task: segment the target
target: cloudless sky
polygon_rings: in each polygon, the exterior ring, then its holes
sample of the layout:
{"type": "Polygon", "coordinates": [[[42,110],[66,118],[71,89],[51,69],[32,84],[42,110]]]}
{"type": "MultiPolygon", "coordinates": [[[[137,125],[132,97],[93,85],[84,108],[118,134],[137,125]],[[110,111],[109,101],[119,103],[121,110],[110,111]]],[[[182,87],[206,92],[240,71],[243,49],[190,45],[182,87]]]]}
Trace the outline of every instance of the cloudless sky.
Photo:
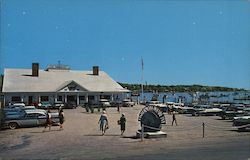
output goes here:
{"type": "Polygon", "coordinates": [[[44,69],[50,64],[57,64],[59,60],[64,64],[68,65],[74,70],[91,70],[93,65],[97,65],[114,79],[119,82],[130,83],[142,83],[142,69],[141,64],[142,58],[144,63],[143,78],[143,83],[171,85],[186,84],[186,85],[195,84],[232,87],[250,89],[250,0],[244,0],[182,0],[124,0],[120,1],[114,0],[1,0],[1,23],[0,70],[2,75],[4,68],[31,68],[31,62],[40,62],[40,68],[44,69]]]}

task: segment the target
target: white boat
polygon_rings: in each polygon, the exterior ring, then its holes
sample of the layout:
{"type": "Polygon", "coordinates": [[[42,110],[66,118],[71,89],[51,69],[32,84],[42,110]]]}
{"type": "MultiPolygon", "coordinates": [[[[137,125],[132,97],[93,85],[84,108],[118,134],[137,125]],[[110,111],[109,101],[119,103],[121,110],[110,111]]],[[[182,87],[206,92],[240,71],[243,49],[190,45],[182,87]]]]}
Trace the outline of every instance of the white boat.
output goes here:
{"type": "Polygon", "coordinates": [[[150,101],[148,102],[147,102],[146,106],[155,106],[159,107],[162,112],[167,112],[169,109],[168,105],[161,103],[158,101],[150,101]]]}
{"type": "Polygon", "coordinates": [[[198,105],[194,106],[194,111],[193,115],[203,115],[208,116],[217,115],[222,112],[222,109],[215,107],[213,107],[209,105],[198,105]]]}
{"type": "Polygon", "coordinates": [[[239,127],[237,128],[240,130],[245,130],[246,128],[250,128],[250,113],[248,113],[248,114],[244,116],[234,117],[233,122],[233,126],[239,127]]]}
{"type": "Polygon", "coordinates": [[[186,106],[182,106],[184,107],[179,107],[177,111],[179,112],[177,113],[186,114],[192,114],[194,112],[194,108],[192,107],[186,106]]]}
{"type": "Polygon", "coordinates": [[[176,110],[177,110],[184,107],[184,103],[173,103],[173,109],[176,110]]]}
{"type": "Polygon", "coordinates": [[[204,109],[204,110],[199,112],[200,115],[218,115],[222,110],[223,109],[215,108],[208,108],[204,109]]]}

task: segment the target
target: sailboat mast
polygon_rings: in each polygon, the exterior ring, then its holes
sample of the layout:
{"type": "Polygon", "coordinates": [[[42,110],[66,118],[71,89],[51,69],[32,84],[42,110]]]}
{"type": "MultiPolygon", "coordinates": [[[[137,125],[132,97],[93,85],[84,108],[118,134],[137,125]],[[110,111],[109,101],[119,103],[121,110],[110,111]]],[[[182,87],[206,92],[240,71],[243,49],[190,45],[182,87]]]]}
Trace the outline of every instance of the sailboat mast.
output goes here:
{"type": "Polygon", "coordinates": [[[144,79],[143,75],[144,65],[143,58],[141,58],[141,96],[142,100],[140,101],[144,102],[144,96],[143,83],[143,77],[144,79]]]}

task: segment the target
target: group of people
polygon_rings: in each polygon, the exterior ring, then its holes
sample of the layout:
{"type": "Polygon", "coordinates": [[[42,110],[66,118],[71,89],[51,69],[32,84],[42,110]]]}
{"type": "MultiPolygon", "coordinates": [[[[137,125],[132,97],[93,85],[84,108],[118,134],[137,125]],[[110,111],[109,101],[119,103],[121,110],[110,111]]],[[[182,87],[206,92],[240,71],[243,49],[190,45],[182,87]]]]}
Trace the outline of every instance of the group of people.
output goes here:
{"type": "MultiPolygon", "coordinates": [[[[48,109],[47,113],[47,117],[45,127],[43,131],[45,131],[48,126],[50,132],[51,128],[53,122],[52,119],[52,115],[50,109],[48,109]]],[[[63,111],[62,107],[60,106],[58,111],[59,117],[59,122],[60,126],[59,130],[63,130],[63,124],[65,120],[64,112],[63,111]]]]}
{"type": "MultiPolygon", "coordinates": [[[[108,119],[106,112],[107,111],[103,111],[98,122],[98,123],[100,126],[100,130],[102,131],[102,135],[104,135],[106,130],[109,128],[108,119]]],[[[118,121],[118,125],[120,125],[121,135],[123,135],[124,131],[125,133],[126,125],[126,120],[124,112],[118,121]]]]}
{"type": "MultiPolygon", "coordinates": [[[[106,130],[109,128],[108,119],[107,115],[105,110],[104,110],[101,115],[99,119],[98,123],[100,126],[100,130],[102,131],[102,135],[104,135],[106,130]]],[[[125,131],[126,127],[126,118],[124,113],[123,113],[118,121],[118,125],[120,125],[121,134],[122,136],[125,131]]],[[[60,130],[63,130],[63,124],[65,120],[65,118],[64,113],[62,107],[60,107],[58,111],[59,112],[59,116],[60,130]]],[[[44,130],[48,127],[50,132],[51,129],[52,123],[52,117],[50,109],[48,109],[47,114],[47,119],[44,130]]],[[[172,127],[175,121],[176,126],[177,124],[177,123],[175,115],[177,113],[173,112],[172,113],[172,127]]]]}
{"type": "MultiPolygon", "coordinates": [[[[109,128],[108,119],[107,115],[105,110],[104,110],[101,115],[99,120],[98,123],[100,126],[100,130],[102,131],[102,135],[104,135],[106,130],[109,128]]],[[[47,112],[47,117],[45,127],[43,131],[43,132],[46,131],[47,126],[49,129],[49,131],[51,131],[51,127],[53,122],[52,120],[52,116],[51,111],[49,108],[47,112]]],[[[125,131],[126,125],[126,120],[124,112],[121,117],[118,121],[118,124],[120,125],[121,133],[122,136],[125,131]]],[[[60,126],[59,130],[63,130],[63,124],[65,120],[64,112],[63,111],[62,107],[60,107],[58,111],[59,115],[59,122],[60,126]]]]}

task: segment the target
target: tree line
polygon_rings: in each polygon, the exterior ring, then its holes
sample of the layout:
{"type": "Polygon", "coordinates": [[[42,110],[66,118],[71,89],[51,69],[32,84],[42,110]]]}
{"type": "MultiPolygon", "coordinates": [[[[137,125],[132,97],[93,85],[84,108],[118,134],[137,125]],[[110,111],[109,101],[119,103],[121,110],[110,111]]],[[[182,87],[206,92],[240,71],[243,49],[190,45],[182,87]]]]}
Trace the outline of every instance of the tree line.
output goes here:
{"type": "MultiPolygon", "coordinates": [[[[144,92],[230,92],[241,91],[245,91],[244,89],[234,88],[225,87],[217,86],[206,86],[194,84],[194,85],[156,85],[150,85],[146,84],[148,85],[143,85],[143,88],[144,92]]],[[[133,92],[141,92],[141,84],[131,84],[118,82],[121,86],[130,90],[133,92]]]]}

